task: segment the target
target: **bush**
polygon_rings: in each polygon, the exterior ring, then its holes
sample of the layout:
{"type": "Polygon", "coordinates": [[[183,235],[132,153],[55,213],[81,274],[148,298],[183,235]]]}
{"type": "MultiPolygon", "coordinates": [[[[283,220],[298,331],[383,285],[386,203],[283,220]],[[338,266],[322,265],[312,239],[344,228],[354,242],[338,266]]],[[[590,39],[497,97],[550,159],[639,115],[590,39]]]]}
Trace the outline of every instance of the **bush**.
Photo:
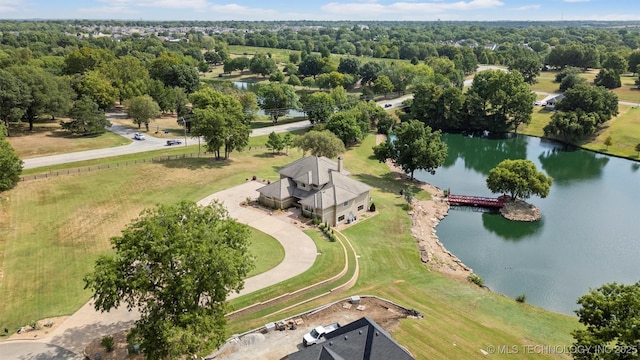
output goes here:
{"type": "Polygon", "coordinates": [[[480,287],[483,287],[484,285],[484,281],[481,277],[474,273],[473,273],[469,275],[467,279],[471,282],[475,284],[480,287]]]}
{"type": "Polygon", "coordinates": [[[109,352],[113,351],[114,347],[114,341],[113,337],[109,336],[102,338],[101,343],[101,344],[105,349],[108,353],[109,352]]]}
{"type": "Polygon", "coordinates": [[[518,303],[525,303],[526,301],[526,294],[523,293],[523,294],[517,296],[515,299],[518,303]]]}
{"type": "Polygon", "coordinates": [[[321,220],[319,217],[313,217],[312,222],[312,224],[316,226],[321,225],[322,225],[321,220]]]}

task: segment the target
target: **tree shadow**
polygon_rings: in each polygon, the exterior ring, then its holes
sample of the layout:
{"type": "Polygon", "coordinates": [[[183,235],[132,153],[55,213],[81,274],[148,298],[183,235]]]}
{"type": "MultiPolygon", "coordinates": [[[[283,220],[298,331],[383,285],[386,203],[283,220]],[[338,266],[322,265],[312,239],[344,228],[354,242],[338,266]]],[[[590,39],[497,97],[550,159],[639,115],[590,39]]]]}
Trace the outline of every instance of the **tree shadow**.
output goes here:
{"type": "MultiPolygon", "coordinates": [[[[50,344],[43,344],[44,349],[37,353],[31,353],[23,355],[17,357],[17,359],[32,360],[58,360],[79,359],[84,358],[79,353],[75,353],[69,350],[62,347],[50,344]]],[[[34,351],[39,351],[37,350],[34,349],[34,351]]]]}
{"type": "Polygon", "coordinates": [[[116,333],[120,331],[127,330],[134,326],[134,320],[130,321],[122,321],[109,324],[104,324],[99,322],[68,329],[61,334],[51,338],[50,343],[51,344],[70,350],[78,354],[82,354],[85,348],[92,340],[116,333]]]}
{"type": "Polygon", "coordinates": [[[515,222],[505,218],[495,213],[482,213],[482,220],[484,228],[505,240],[516,242],[532,236],[540,231],[544,225],[544,218],[533,222],[515,222]]]}

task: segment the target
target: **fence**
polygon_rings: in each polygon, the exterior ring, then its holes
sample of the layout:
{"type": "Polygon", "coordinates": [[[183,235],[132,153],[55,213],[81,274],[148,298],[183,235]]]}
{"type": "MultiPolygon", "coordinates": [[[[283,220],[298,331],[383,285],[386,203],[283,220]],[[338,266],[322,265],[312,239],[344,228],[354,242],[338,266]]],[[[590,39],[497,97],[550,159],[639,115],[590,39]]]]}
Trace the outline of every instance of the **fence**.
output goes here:
{"type": "Polygon", "coordinates": [[[148,159],[135,160],[122,163],[108,164],[99,165],[79,168],[58,170],[52,170],[46,173],[22,176],[20,180],[22,181],[26,181],[56,177],[60,176],[84,173],[101,170],[130,166],[138,164],[158,162],[172,160],[184,159],[189,158],[212,157],[214,153],[202,152],[200,153],[190,153],[186,154],[170,155],[148,159]]]}

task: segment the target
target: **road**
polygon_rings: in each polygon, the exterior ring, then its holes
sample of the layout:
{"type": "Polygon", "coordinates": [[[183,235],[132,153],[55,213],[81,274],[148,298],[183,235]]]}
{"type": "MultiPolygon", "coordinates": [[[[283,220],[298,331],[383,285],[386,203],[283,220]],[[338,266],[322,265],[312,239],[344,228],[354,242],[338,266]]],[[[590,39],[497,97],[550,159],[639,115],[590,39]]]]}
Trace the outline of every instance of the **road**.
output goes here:
{"type": "MultiPolygon", "coordinates": [[[[134,140],[133,136],[136,131],[125,126],[113,124],[108,130],[134,141],[130,144],[116,147],[90,150],[26,159],[24,159],[24,169],[28,169],[40,167],[87,160],[130,154],[162,149],[167,147],[165,139],[158,138],[150,136],[146,136],[146,140],[134,140]]],[[[273,131],[278,133],[307,128],[312,125],[307,121],[301,121],[299,122],[272,126],[253,130],[250,136],[257,136],[266,135],[273,131]]],[[[184,146],[198,142],[196,138],[191,137],[186,140],[182,139],[184,146]]],[[[107,117],[111,119],[121,117],[123,114],[115,113],[108,113],[107,117]]]]}

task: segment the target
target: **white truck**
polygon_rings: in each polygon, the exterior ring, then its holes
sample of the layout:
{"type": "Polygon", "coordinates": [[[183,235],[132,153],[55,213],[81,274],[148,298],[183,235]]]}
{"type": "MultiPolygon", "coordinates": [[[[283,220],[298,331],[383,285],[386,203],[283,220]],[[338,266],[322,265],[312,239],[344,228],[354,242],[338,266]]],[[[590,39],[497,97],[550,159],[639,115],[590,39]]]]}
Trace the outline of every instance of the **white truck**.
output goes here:
{"type": "Polygon", "coordinates": [[[340,328],[340,323],[334,323],[329,325],[323,326],[319,326],[315,328],[308,333],[303,336],[303,342],[304,346],[309,346],[317,343],[322,342],[325,335],[340,328]]]}

